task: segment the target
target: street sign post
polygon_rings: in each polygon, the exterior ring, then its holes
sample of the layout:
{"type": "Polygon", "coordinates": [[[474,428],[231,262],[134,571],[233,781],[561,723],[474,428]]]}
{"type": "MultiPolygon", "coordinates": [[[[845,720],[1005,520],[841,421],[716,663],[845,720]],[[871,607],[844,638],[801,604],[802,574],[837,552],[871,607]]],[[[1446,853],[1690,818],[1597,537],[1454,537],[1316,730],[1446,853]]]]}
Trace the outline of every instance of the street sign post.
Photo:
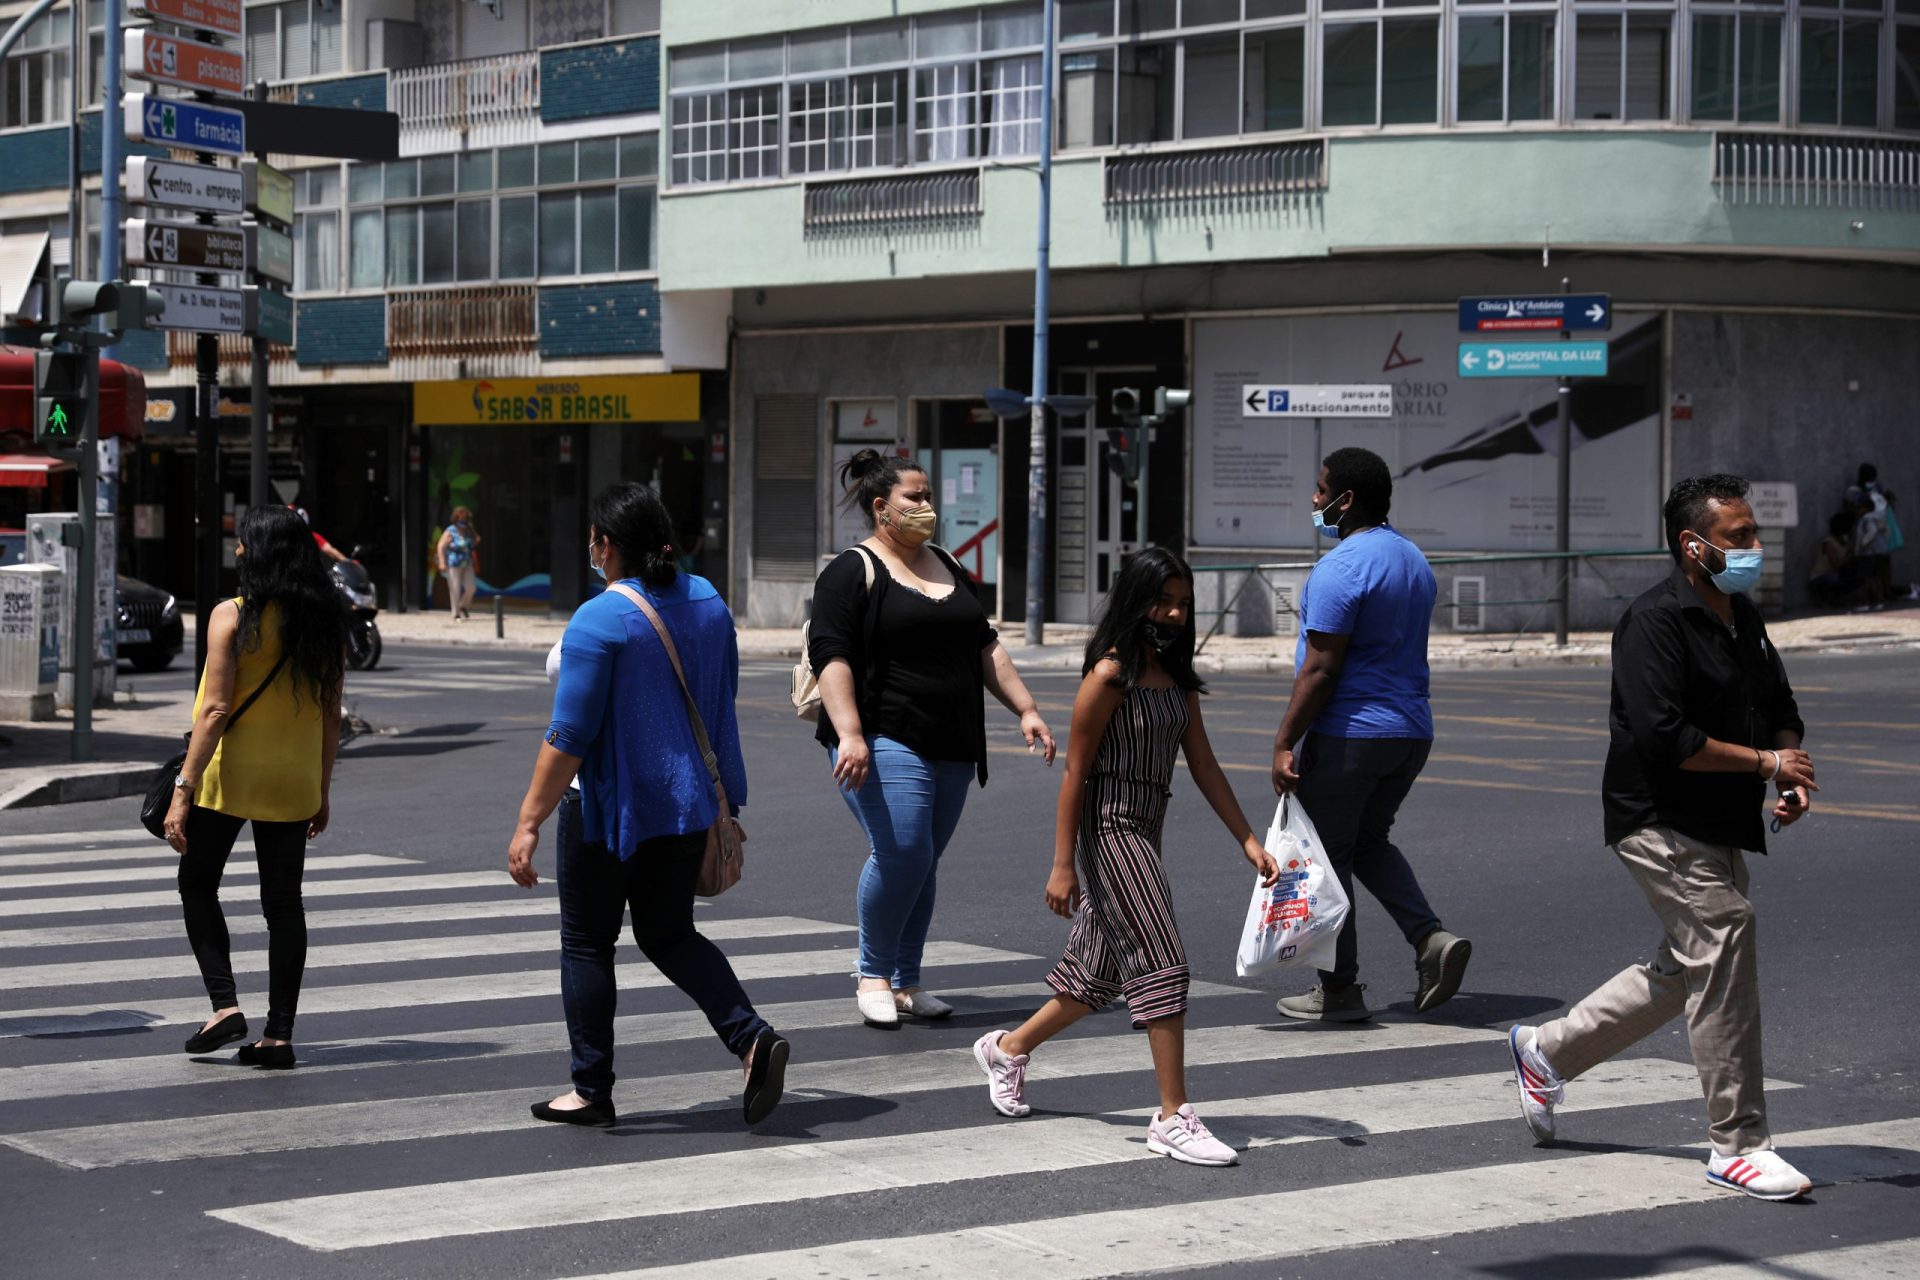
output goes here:
{"type": "Polygon", "coordinates": [[[238,38],[244,33],[243,0],[127,0],[128,11],[135,16],[152,19],[191,29],[238,38]]]}
{"type": "Polygon", "coordinates": [[[149,29],[130,29],[124,32],[124,58],[129,74],[153,82],[206,91],[239,94],[246,89],[245,57],[242,52],[163,34],[149,29]]]}
{"type": "Polygon", "coordinates": [[[122,98],[123,119],[128,140],[209,153],[240,155],[246,150],[245,116],[238,110],[203,103],[145,95],[128,94],[122,98]]]}
{"type": "Polygon", "coordinates": [[[265,287],[255,287],[248,290],[252,302],[256,331],[259,337],[269,342],[284,346],[292,346],[294,338],[294,309],[292,300],[288,295],[265,287]]]}
{"type": "Polygon", "coordinates": [[[1391,417],[1393,412],[1393,389],[1391,384],[1320,384],[1258,385],[1248,384],[1241,387],[1242,416],[1248,418],[1391,417]]]}
{"type": "Polygon", "coordinates": [[[1605,376],[1608,371],[1608,343],[1604,341],[1568,342],[1521,342],[1502,343],[1460,343],[1458,351],[1458,375],[1464,378],[1590,377],[1605,376]]]}
{"type": "Polygon", "coordinates": [[[248,210],[285,226],[292,226],[294,209],[293,182],[291,176],[258,159],[246,159],[241,162],[240,172],[243,180],[244,200],[248,210]]]}
{"type": "Polygon", "coordinates": [[[249,269],[249,235],[241,228],[203,226],[136,219],[126,223],[125,249],[127,265],[239,273],[249,269]]]}
{"type": "Polygon", "coordinates": [[[247,239],[252,269],[261,276],[290,286],[294,279],[294,249],[291,237],[270,225],[249,222],[242,224],[247,239]]]}
{"type": "Polygon", "coordinates": [[[131,156],[126,162],[125,183],[128,198],[141,204],[225,215],[238,215],[244,211],[244,190],[241,174],[235,170],[131,156]]]}
{"type": "Polygon", "coordinates": [[[249,311],[246,294],[242,289],[155,283],[148,287],[165,300],[165,311],[153,326],[166,329],[190,331],[205,334],[249,332],[249,311]]]}
{"type": "Polygon", "coordinates": [[[1605,331],[1611,328],[1611,300],[1608,294],[1547,294],[1543,295],[1507,295],[1460,298],[1459,303],[1459,330],[1468,333],[1527,331],[1605,331]]]}

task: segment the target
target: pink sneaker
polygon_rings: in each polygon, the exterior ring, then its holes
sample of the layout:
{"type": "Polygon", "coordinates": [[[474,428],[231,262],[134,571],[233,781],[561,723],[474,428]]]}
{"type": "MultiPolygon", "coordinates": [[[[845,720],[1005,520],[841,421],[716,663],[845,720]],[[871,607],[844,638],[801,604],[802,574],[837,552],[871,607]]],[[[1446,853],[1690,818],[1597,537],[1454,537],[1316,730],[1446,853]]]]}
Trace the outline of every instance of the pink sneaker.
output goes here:
{"type": "Polygon", "coordinates": [[[974,1058],[988,1078],[990,1104],[1001,1114],[1016,1119],[1030,1114],[1030,1108],[1023,1098],[1024,1075],[1029,1061],[1029,1055],[1007,1055],[1000,1050],[999,1042],[1008,1033],[1004,1030],[994,1030],[981,1037],[974,1045],[974,1058]]]}
{"type": "Polygon", "coordinates": [[[1213,1136],[1189,1104],[1181,1107],[1171,1118],[1157,1113],[1149,1126],[1147,1146],[1154,1153],[1167,1155],[1176,1160],[1197,1165],[1223,1167],[1237,1164],[1238,1156],[1234,1149],[1213,1136]]]}

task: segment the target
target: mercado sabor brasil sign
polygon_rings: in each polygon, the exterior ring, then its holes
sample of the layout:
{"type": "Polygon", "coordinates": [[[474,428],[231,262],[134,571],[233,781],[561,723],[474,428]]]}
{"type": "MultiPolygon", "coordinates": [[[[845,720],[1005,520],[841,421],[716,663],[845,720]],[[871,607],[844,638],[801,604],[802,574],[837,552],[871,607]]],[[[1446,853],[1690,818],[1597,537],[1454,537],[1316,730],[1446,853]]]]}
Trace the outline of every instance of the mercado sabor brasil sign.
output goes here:
{"type": "Polygon", "coordinates": [[[436,425],[559,425],[697,421],[699,417],[699,380],[695,373],[565,378],[471,380],[416,383],[414,397],[415,422],[436,425]]]}

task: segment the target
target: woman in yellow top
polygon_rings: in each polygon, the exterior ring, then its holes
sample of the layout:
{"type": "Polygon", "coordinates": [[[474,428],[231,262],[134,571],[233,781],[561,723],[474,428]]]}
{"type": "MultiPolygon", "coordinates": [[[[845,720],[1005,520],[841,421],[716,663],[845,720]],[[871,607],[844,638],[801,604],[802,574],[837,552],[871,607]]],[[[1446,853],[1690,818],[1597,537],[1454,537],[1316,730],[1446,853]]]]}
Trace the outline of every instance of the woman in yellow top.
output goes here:
{"type": "Polygon", "coordinates": [[[301,884],[306,842],[324,832],[329,822],[329,789],[339,736],[346,618],[312,535],[294,510],[272,506],[249,508],[238,521],[236,550],[241,596],[213,609],[191,738],[164,827],[168,842],[181,856],[178,878],[186,931],[215,1012],[185,1046],[188,1053],[207,1053],[248,1035],[231,968],[229,935],[217,894],[225,864],[243,825],[252,822],[264,915],[269,928],[269,1006],[263,1039],[241,1046],[239,1061],[261,1067],[292,1068],[291,1035],[307,951],[301,884]]]}

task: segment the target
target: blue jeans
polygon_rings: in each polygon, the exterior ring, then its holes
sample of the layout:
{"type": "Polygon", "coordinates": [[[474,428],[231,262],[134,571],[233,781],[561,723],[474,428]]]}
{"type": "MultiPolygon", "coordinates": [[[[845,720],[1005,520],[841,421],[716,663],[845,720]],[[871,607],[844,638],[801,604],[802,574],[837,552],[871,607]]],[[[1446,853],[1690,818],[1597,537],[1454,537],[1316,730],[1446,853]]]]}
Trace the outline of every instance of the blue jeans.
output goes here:
{"type": "Polygon", "coordinates": [[[694,888],[705,846],[705,833],[668,836],[646,841],[624,862],[604,846],[582,841],[579,795],[571,791],[559,807],[557,870],[562,952],[562,992],[572,1052],[571,1074],[576,1092],[592,1102],[609,1099],[613,1083],[614,1021],[617,998],[613,954],[625,913],[631,908],[634,938],[648,961],[697,1004],[730,1052],[743,1057],[768,1024],[757,1015],[722,951],[694,929],[694,888]]]}
{"type": "MultiPolygon", "coordinates": [[[[859,973],[864,977],[889,979],[896,990],[919,986],[922,956],[936,897],[938,860],[954,833],[977,769],[973,762],[929,761],[901,743],[885,737],[870,737],[871,766],[859,793],[840,792],[867,835],[870,851],[859,882],[857,898],[860,929],[859,973]]],[[[829,754],[837,763],[837,748],[829,754]]]]}

